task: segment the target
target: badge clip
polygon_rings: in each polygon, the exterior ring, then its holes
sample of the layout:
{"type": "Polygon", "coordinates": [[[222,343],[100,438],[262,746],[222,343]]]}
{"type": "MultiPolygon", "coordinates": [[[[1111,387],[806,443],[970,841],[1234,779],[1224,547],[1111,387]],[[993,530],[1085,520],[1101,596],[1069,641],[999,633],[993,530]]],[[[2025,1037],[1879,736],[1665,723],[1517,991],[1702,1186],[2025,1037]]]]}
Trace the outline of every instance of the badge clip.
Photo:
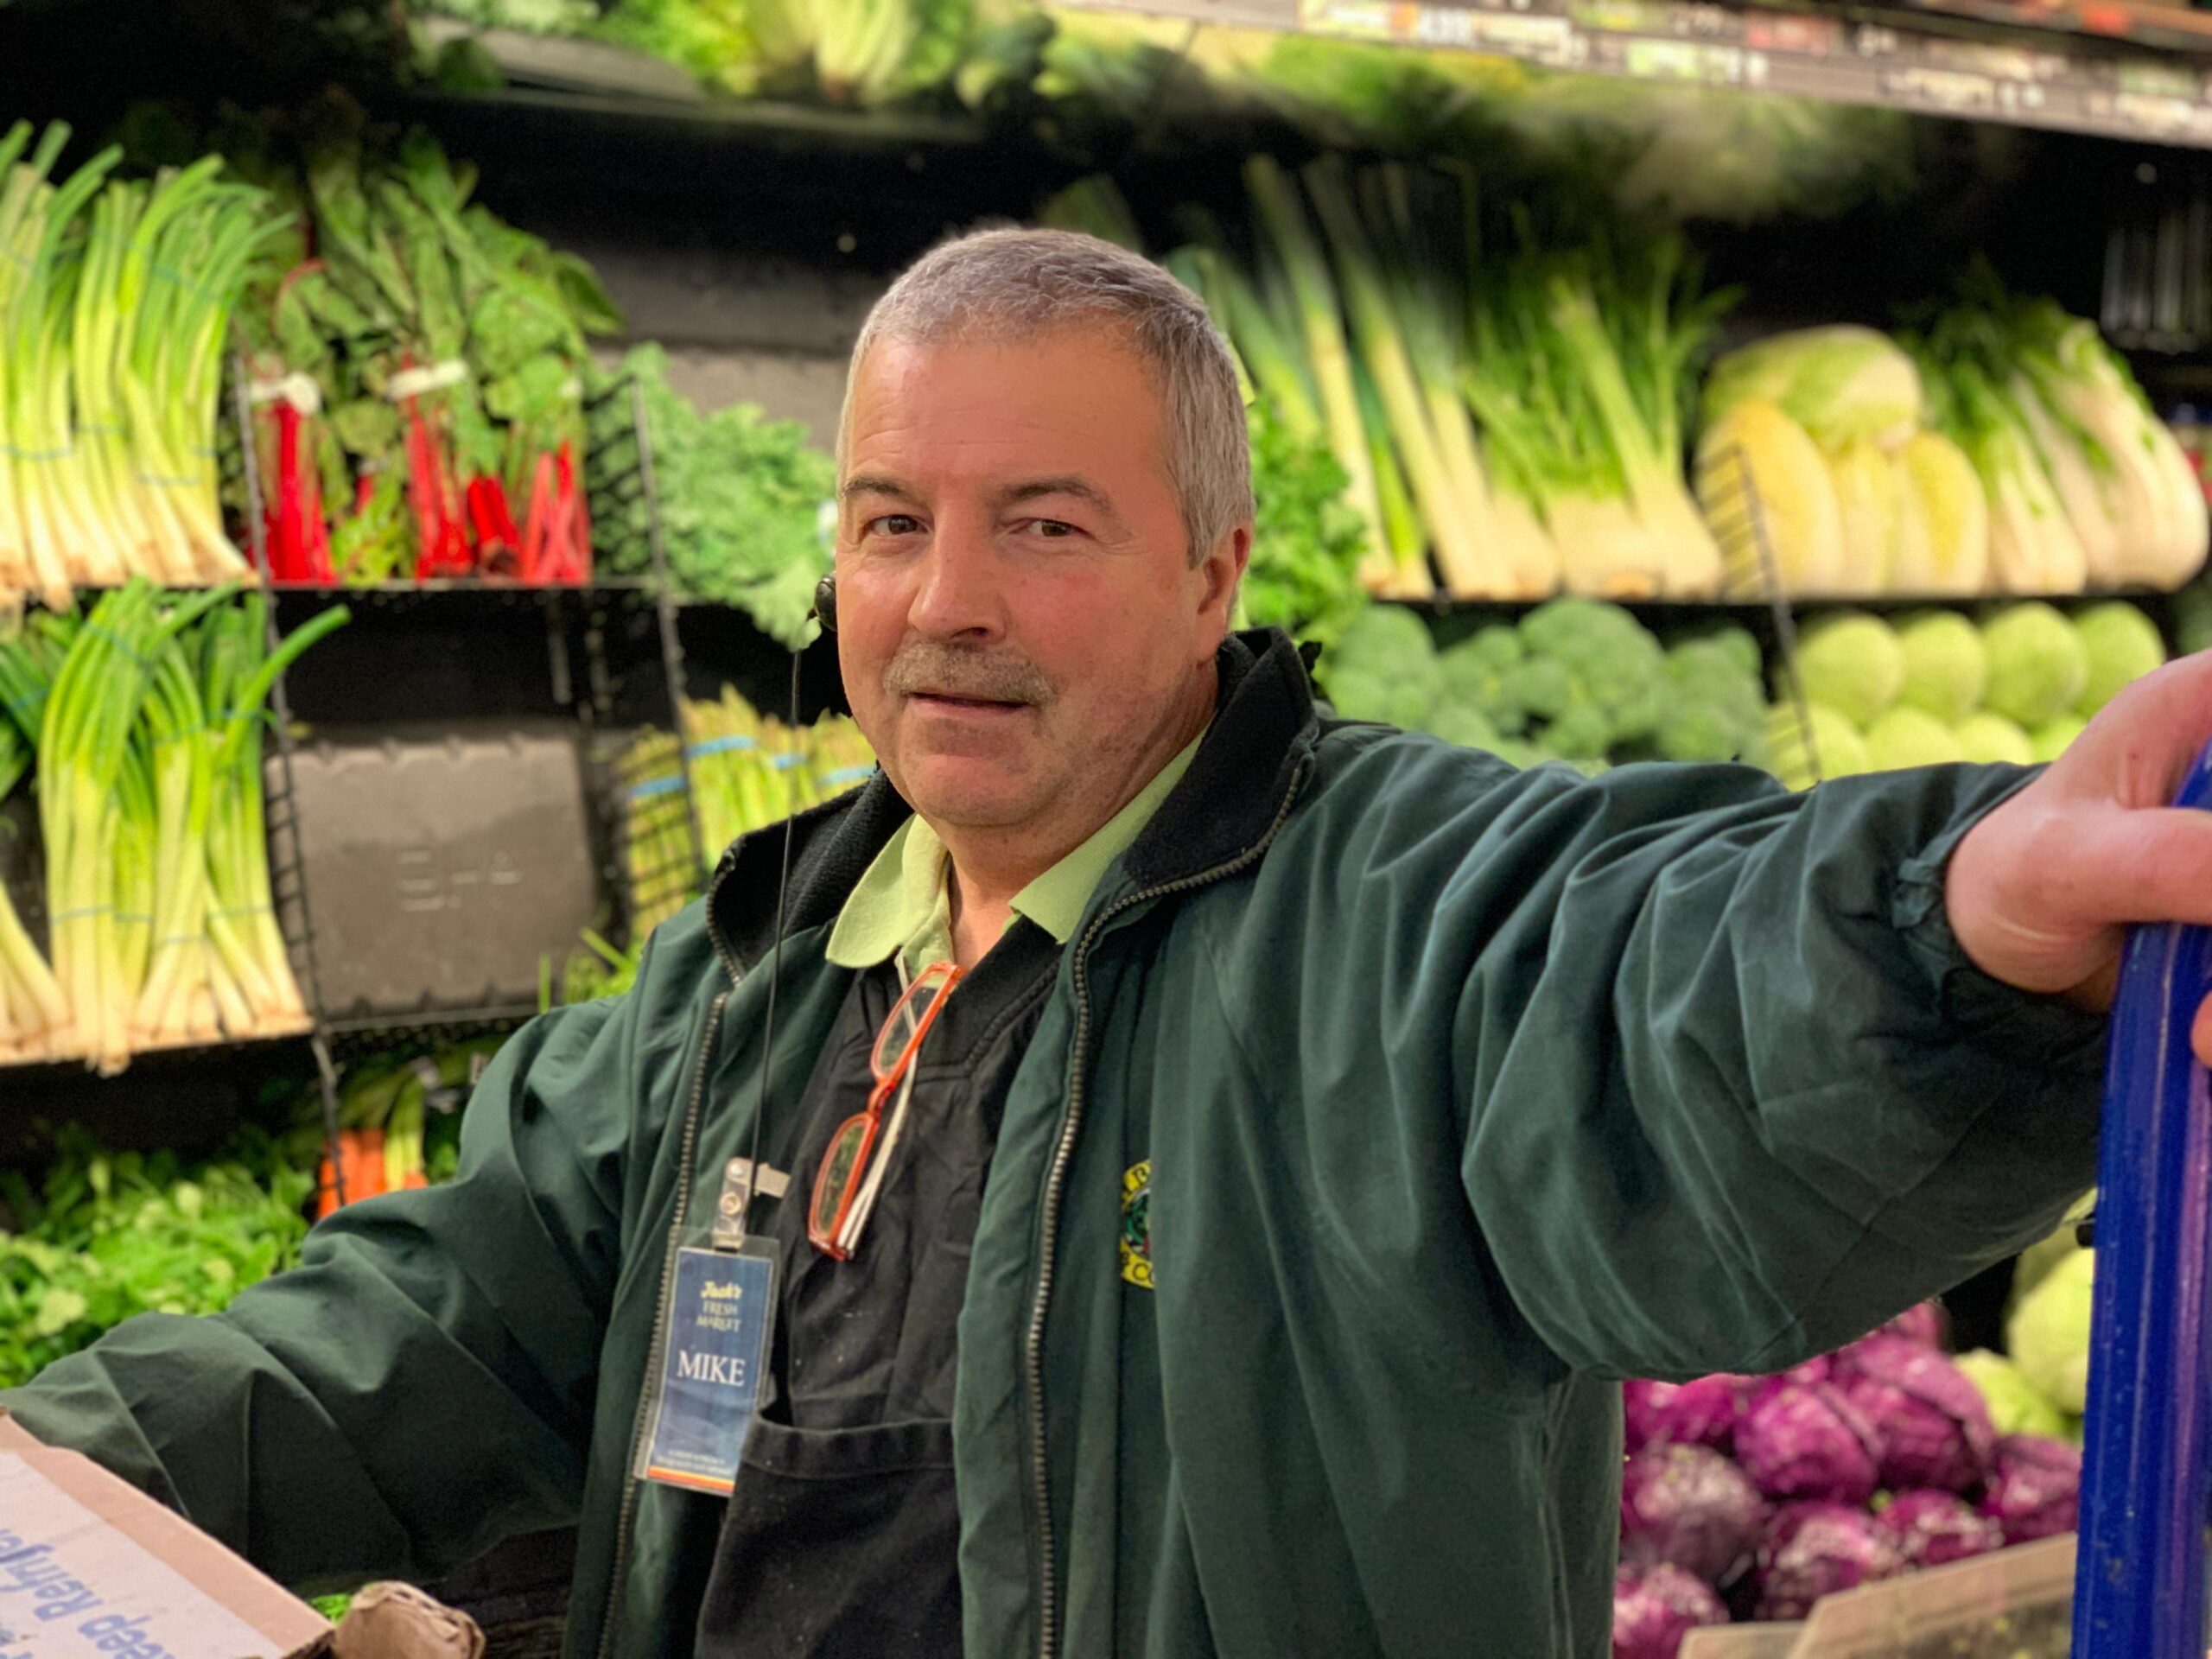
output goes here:
{"type": "Polygon", "coordinates": [[[747,1243],[748,1211],[755,1195],[779,1201],[789,1189],[788,1173],[742,1157],[730,1159],[725,1166],[710,1237],[713,1249],[726,1252],[741,1250],[747,1243]]]}

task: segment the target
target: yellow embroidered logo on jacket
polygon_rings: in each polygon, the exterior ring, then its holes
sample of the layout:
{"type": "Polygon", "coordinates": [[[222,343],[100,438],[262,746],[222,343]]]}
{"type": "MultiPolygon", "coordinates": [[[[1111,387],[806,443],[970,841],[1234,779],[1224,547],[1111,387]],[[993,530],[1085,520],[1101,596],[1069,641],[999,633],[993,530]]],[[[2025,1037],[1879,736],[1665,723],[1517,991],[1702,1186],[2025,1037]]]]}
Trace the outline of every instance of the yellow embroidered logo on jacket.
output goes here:
{"type": "Polygon", "coordinates": [[[1152,1168],[1148,1159],[1126,1171],[1122,1185],[1122,1220],[1119,1251],[1122,1277],[1130,1284],[1149,1290],[1154,1287],[1148,1216],[1152,1168]]]}

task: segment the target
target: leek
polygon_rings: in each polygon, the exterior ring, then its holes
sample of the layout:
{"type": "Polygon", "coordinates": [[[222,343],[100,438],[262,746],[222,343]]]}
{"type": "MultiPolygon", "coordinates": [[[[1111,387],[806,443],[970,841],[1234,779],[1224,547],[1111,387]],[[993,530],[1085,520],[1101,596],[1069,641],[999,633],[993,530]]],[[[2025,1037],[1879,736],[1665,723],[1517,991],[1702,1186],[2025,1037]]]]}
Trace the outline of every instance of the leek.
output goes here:
{"type": "Polygon", "coordinates": [[[1470,359],[1463,388],[1493,453],[1525,486],[1540,508],[1558,551],[1563,583],[1573,593],[1595,597],[1654,598],[1662,592],[1665,549],[1630,505],[1625,475],[1583,378],[1553,320],[1549,270],[1532,251],[1491,271],[1474,300],[1470,359]]]}
{"type": "Polygon", "coordinates": [[[1658,597],[1707,601],[1718,596],[1722,574],[1719,549],[1683,484],[1680,406],[1690,359],[1710,331],[1711,302],[1679,302],[1675,289],[1680,249],[1671,239],[1657,245],[1641,293],[1622,294],[1618,271],[1607,271],[1603,287],[1590,273],[1572,264],[1554,275],[1549,288],[1549,317],[1585,386],[1637,517],[1653,540],[1658,597]]]}
{"type": "Polygon", "coordinates": [[[1414,599],[1429,597],[1424,536],[1421,521],[1389,436],[1389,423],[1379,393],[1363,365],[1354,363],[1354,378],[1369,458],[1376,480],[1384,544],[1394,575],[1378,594],[1382,597],[1414,599]]]}
{"type": "MultiPolygon", "coordinates": [[[[1508,589],[1490,525],[1486,490],[1475,461],[1471,499],[1448,452],[1452,444],[1440,427],[1430,385],[1451,372],[1441,342],[1425,336],[1426,351],[1409,348],[1403,327],[1408,318],[1432,317],[1414,296],[1395,305],[1381,261],[1363,226],[1341,157],[1325,156],[1309,166],[1305,174],[1308,194],[1334,253],[1337,275],[1364,365],[1374,379],[1403,469],[1448,589],[1457,597],[1497,598],[1508,589]],[[1414,364],[1425,359],[1430,385],[1414,364]]],[[[1454,412],[1464,409],[1446,381],[1441,400],[1454,412]]]]}
{"type": "Polygon", "coordinates": [[[1271,157],[1255,155],[1244,168],[1245,182],[1270,241],[1274,272],[1262,281],[1281,284],[1294,297],[1307,363],[1324,415],[1331,448],[1349,479],[1348,499],[1370,528],[1373,557],[1363,574],[1372,590],[1415,597],[1429,588],[1426,569],[1390,560],[1374,467],[1361,415],[1344,322],[1325,257],[1306,216],[1296,185],[1271,157]]]}

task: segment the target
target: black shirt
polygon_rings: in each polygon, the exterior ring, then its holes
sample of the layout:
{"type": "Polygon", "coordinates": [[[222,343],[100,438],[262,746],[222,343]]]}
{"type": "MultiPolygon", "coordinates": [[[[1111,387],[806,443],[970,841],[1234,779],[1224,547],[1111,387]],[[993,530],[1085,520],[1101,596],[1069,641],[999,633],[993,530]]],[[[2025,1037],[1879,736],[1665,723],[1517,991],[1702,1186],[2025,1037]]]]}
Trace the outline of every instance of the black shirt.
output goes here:
{"type": "Polygon", "coordinates": [[[956,1659],[961,1645],[950,1423],[957,1371],[957,1331],[976,1227],[1005,1097],[1042,1014],[1059,961],[1059,946],[1040,927],[1019,919],[949,996],[918,1052],[906,1121],[853,1260],[838,1263],[808,1240],[805,1218],[817,1172],[836,1128],[864,1106],[873,1083],[868,1054],[901,989],[891,963],[858,974],[808,1082],[795,1146],[779,1161],[791,1178],[768,1231],[779,1243],[779,1314],[771,1358],[771,1389],[748,1437],[702,1601],[696,1651],[709,1659],[956,1659]]]}

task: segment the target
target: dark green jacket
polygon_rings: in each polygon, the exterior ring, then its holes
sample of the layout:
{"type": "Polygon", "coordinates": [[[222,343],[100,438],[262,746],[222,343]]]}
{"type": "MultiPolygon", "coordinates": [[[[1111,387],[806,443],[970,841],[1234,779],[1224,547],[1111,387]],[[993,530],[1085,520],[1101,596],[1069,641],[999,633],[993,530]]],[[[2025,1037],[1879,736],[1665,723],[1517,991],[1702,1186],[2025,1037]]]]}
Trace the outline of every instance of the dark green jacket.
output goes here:
{"type": "MultiPolygon", "coordinates": [[[[2044,1233],[2092,1178],[2100,1025],[1990,982],[1961,958],[1940,902],[1947,850],[2024,773],[1958,767],[1839,782],[1794,797],[1750,770],[1633,766],[1588,781],[1375,727],[1319,722],[1297,653],[1279,635],[1226,647],[1220,714],[1185,779],[1094,897],[1008,1102],[969,1268],[955,1423],[969,1654],[975,1659],[1481,1656],[1487,1659],[1599,1659],[1607,1653],[1624,1376],[1777,1369],[1838,1344],[2044,1233]],[[1125,1172],[1149,1155],[1150,1291],[1121,1273],[1125,1172]]],[[[627,1477],[668,1254],[702,1218],[757,1110],[778,837],[726,856],[708,900],[657,932],[632,995],[539,1019],[504,1048],[468,1108],[457,1183],[353,1205],[313,1233],[304,1264],[211,1319],[141,1318],[1,1401],[49,1440],[80,1446],[292,1583],[441,1570],[518,1529],[581,1524],[569,1651],[642,1656],[688,1650],[717,1504],[627,1477]]],[[[776,1145],[849,977],[823,960],[828,924],[906,809],[880,780],[800,822],[768,1108],[776,1145]]]]}

